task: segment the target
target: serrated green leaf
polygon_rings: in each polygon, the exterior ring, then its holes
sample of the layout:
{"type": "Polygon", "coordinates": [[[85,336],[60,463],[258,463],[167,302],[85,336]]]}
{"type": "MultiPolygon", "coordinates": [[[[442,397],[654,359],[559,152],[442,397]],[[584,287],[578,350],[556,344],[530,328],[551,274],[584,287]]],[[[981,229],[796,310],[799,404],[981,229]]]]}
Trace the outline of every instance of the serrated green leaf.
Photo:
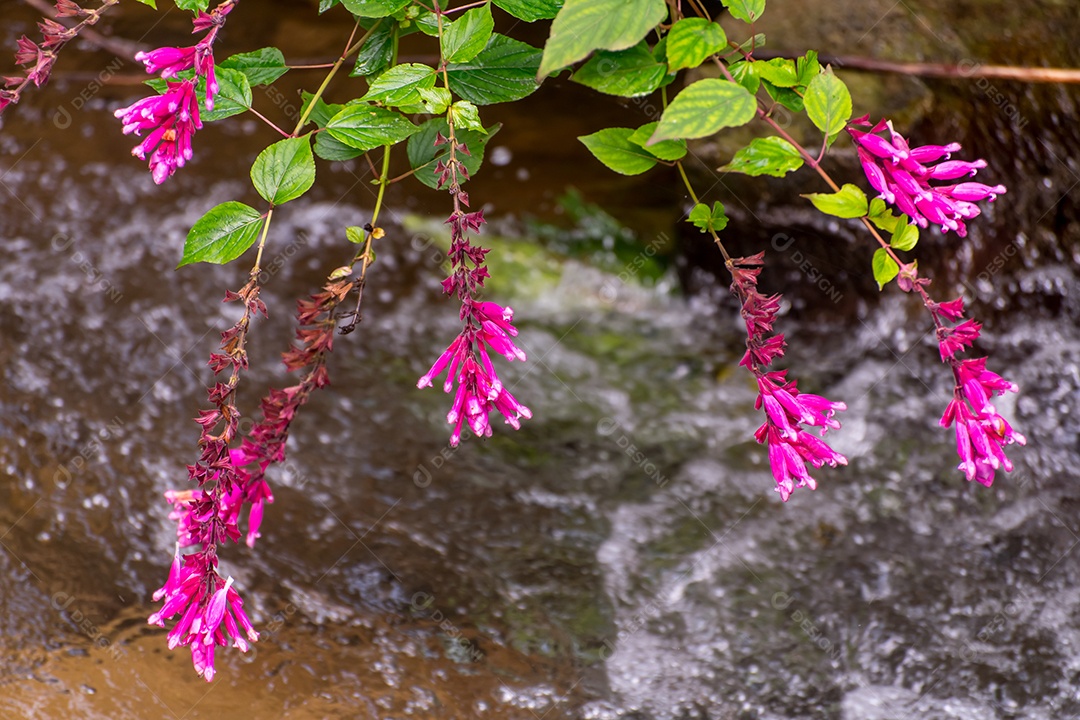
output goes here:
{"type": "Polygon", "coordinates": [[[765,0],[721,0],[722,4],[727,8],[732,16],[748,24],[755,22],[763,14],[765,7],[765,0]]]}
{"type": "Polygon", "coordinates": [[[757,93],[760,87],[761,81],[752,63],[745,61],[740,61],[729,66],[729,71],[735,81],[745,88],[753,95],[757,93]]]}
{"type": "Polygon", "coordinates": [[[676,138],[687,139],[706,137],[725,127],[737,127],[750,122],[756,114],[757,106],[755,99],[742,85],[726,80],[709,78],[700,80],[685,88],[676,96],[663,113],[658,126],[650,142],[676,138]]]}
{"type": "Polygon", "coordinates": [[[738,172],[752,176],[768,175],[781,178],[788,173],[798,169],[803,165],[803,159],[796,148],[784,138],[774,137],[754,138],[748,145],[737,152],[731,162],[718,170],[738,172]]]}
{"type": "Polygon", "coordinates": [[[893,230],[889,244],[892,248],[903,251],[909,251],[915,247],[919,239],[919,230],[917,225],[909,224],[907,215],[901,215],[893,230]]]}
{"type": "Polygon", "coordinates": [[[457,63],[448,65],[446,70],[451,90],[459,97],[480,106],[519,100],[533,93],[537,88],[536,73],[540,63],[542,51],[527,44],[495,33],[484,50],[468,63],[457,63]]]}
{"type": "Polygon", "coordinates": [[[572,80],[603,93],[625,97],[635,97],[648,94],[657,89],[668,73],[667,65],[656,61],[646,44],[643,42],[629,49],[615,52],[599,51],[572,75],[572,80]]]}
{"type": "MultiPolygon", "coordinates": [[[[314,108],[308,116],[308,120],[313,123],[319,128],[323,128],[330,119],[344,108],[344,105],[336,104],[328,104],[320,98],[316,101],[314,108]]],[[[311,93],[305,91],[301,93],[302,101],[301,114],[306,113],[309,105],[314,97],[311,93]]]]}
{"type": "Polygon", "coordinates": [[[773,100],[796,113],[801,113],[804,108],[803,98],[799,94],[794,88],[778,87],[763,79],[762,84],[769,95],[773,100]]]}
{"type": "Polygon", "coordinates": [[[809,50],[805,56],[797,59],[796,64],[796,72],[799,86],[805,87],[815,77],[821,72],[820,64],[818,60],[818,53],[813,50],[809,50]]]}
{"type": "Polygon", "coordinates": [[[353,159],[362,156],[365,151],[358,150],[338,140],[327,132],[321,132],[316,135],[314,146],[314,152],[318,157],[328,161],[341,162],[353,159]]]}
{"type": "Polygon", "coordinates": [[[609,168],[622,175],[636,175],[647,171],[656,165],[657,159],[642,147],[630,141],[630,137],[635,131],[629,128],[607,128],[592,134],[578,138],[597,159],[609,168]]]}
{"type": "Polygon", "coordinates": [[[555,18],[563,5],[563,0],[493,0],[494,4],[516,18],[528,22],[533,22],[537,20],[555,18]]]}
{"type": "Polygon", "coordinates": [[[753,62],[755,70],[760,77],[779,88],[788,88],[799,85],[795,61],[782,58],[775,58],[767,61],[757,60],[753,62]]]}
{"type": "Polygon", "coordinates": [[[646,145],[655,131],[658,122],[653,122],[642,126],[633,132],[629,137],[630,141],[658,159],[670,162],[678,161],[687,154],[687,145],[685,140],[667,140],[658,142],[652,145],[646,145]]]}
{"type": "Polygon", "coordinates": [[[667,17],[668,9],[664,0],[567,0],[552,23],[551,33],[544,49],[537,79],[542,80],[549,75],[584,58],[593,50],[622,50],[636,45],[659,23],[667,17]]]}
{"type": "Polygon", "coordinates": [[[279,205],[299,197],[308,191],[314,183],[316,170],[312,153],[310,135],[296,138],[288,138],[273,144],[260,153],[251,169],[251,177],[256,189],[263,198],[274,205],[279,205]]]}
{"type": "Polygon", "coordinates": [[[405,112],[425,113],[434,115],[443,114],[450,105],[452,101],[452,95],[446,88],[440,87],[435,87],[431,88],[418,88],[417,91],[420,97],[420,103],[415,110],[411,108],[401,108],[405,112]]]}
{"type": "Polygon", "coordinates": [[[216,264],[225,264],[242,255],[258,238],[263,218],[257,210],[239,202],[231,201],[216,206],[199,219],[188,233],[179,267],[198,262],[206,262],[216,264]]]}
{"type": "Polygon", "coordinates": [[[486,132],[481,124],[477,107],[474,104],[467,101],[459,101],[451,106],[450,111],[455,126],[482,132],[486,132]]]}
{"type": "Polygon", "coordinates": [[[419,88],[432,89],[436,81],[436,70],[429,66],[417,63],[395,65],[381,74],[370,84],[368,92],[359,99],[365,102],[377,102],[383,105],[395,107],[421,103],[421,97],[418,92],[419,88]]]}
{"type": "Polygon", "coordinates": [[[350,75],[354,77],[364,77],[380,73],[390,66],[393,60],[394,36],[397,27],[395,23],[383,20],[372,30],[371,34],[358,53],[356,61],[350,75]]]}
{"type": "Polygon", "coordinates": [[[239,71],[246,76],[250,86],[267,85],[272,83],[289,71],[282,53],[277,47],[267,47],[255,51],[233,55],[221,62],[219,67],[231,69],[239,71]]]}
{"type": "Polygon", "coordinates": [[[391,16],[408,6],[413,0],[342,0],[342,4],[357,17],[378,18],[391,16]]]}
{"type": "Polygon", "coordinates": [[[804,96],[805,109],[812,122],[825,134],[831,136],[844,128],[852,113],[852,103],[850,94],[845,84],[829,70],[814,77],[808,84],[804,96]]]}
{"type": "Polygon", "coordinates": [[[718,233],[724,229],[728,223],[723,204],[717,200],[710,209],[708,205],[701,203],[696,204],[686,220],[698,228],[703,233],[711,231],[718,233]]]}
{"type": "MultiPolygon", "coordinates": [[[[241,72],[233,69],[215,68],[215,75],[220,89],[215,99],[214,110],[205,112],[205,105],[201,108],[200,117],[203,122],[213,122],[244,113],[252,106],[252,93],[248,78],[241,72]]],[[[205,98],[205,78],[200,78],[196,93],[199,98],[205,98]]]]}
{"type": "Polygon", "coordinates": [[[468,11],[448,25],[444,24],[442,39],[442,53],[445,61],[461,63],[470,61],[485,48],[491,37],[494,27],[490,6],[486,4],[468,11]]]}
{"type": "MultiPolygon", "coordinates": [[[[446,138],[450,133],[445,118],[434,118],[422,124],[416,133],[410,137],[406,149],[407,156],[418,180],[432,189],[439,189],[438,175],[434,171],[439,160],[446,162],[449,152],[448,143],[435,148],[434,142],[439,132],[446,138]]],[[[454,133],[458,142],[467,145],[470,155],[458,153],[457,158],[463,162],[470,176],[474,175],[481,167],[485,154],[486,146],[502,126],[496,123],[486,134],[473,130],[463,129],[454,133]]],[[[467,178],[461,177],[461,183],[465,182],[467,178]]]]}
{"type": "Polygon", "coordinates": [[[705,59],[727,47],[727,37],[722,27],[718,24],[702,18],[685,18],[677,22],[668,33],[666,54],[670,71],[674,72],[682,69],[696,67],[702,63],[705,59]]]}
{"type": "Polygon", "coordinates": [[[356,104],[347,106],[327,123],[326,129],[333,137],[346,145],[361,151],[367,151],[383,145],[395,144],[417,132],[418,128],[401,114],[394,111],[364,104],[356,104]]]}
{"type": "Polygon", "coordinates": [[[852,184],[844,184],[839,192],[829,194],[819,193],[803,195],[803,197],[810,199],[817,209],[824,213],[843,218],[855,218],[867,215],[868,207],[867,197],[861,189],[852,184]]]}
{"type": "Polygon", "coordinates": [[[880,248],[875,251],[872,260],[872,267],[874,278],[878,285],[880,290],[898,275],[899,271],[899,267],[895,261],[890,257],[884,248],[880,248]]]}

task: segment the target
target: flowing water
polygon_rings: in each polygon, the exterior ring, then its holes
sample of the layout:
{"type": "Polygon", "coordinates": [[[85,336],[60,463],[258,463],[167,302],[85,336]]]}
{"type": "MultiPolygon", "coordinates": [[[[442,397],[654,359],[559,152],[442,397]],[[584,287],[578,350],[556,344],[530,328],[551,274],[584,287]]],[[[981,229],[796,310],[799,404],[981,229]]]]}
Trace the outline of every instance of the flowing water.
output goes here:
{"type": "MultiPolygon", "coordinates": [[[[809,220],[798,201],[760,207],[785,185],[699,178],[733,209],[732,243],[775,249],[765,288],[789,293],[780,327],[792,345],[785,359],[803,387],[849,403],[833,444],[852,460],[847,468],[819,472],[820,488],[779,503],[764,453],[750,436],[760,421],[748,376],[736,367],[743,341],[734,307],[697,235],[678,226],[682,200],[670,175],[613,178],[570,141],[603,126],[644,123],[648,108],[597,100],[565,84],[514,108],[489,110],[505,126],[470,194],[492,220],[493,295],[514,305],[529,363],[504,368],[505,380],[536,415],[516,433],[500,425],[491,440],[447,447],[446,395],[413,385],[455,333],[456,311],[439,293],[446,198],[403,184],[391,193],[387,225],[357,333],[338,339],[330,367],[333,388],[316,396],[298,419],[258,546],[226,548],[222,571],[236,578],[263,638],[249,654],[219,653],[218,678],[209,686],[194,675],[187,652],[167,650],[163,631],[145,624],[174,546],[163,491],[185,486],[210,353],[236,309],[217,300],[244,280],[244,266],[175,268],[187,228],[214,203],[228,199],[257,203],[245,167],[273,134],[248,121],[207,128],[197,137],[197,160],[159,189],[134,159],[110,112],[136,96],[122,80],[138,71],[82,46],[65,55],[55,81],[6,115],[0,128],[0,369],[0,718],[382,718],[851,720],[1069,718],[1080,715],[1080,495],[1078,491],[1080,367],[1075,90],[999,84],[997,96],[971,83],[920,84],[907,119],[923,141],[955,137],[1005,171],[1009,191],[963,250],[929,233],[919,249],[942,294],[967,288],[993,368],[1022,387],[999,403],[1030,443],[1011,452],[1018,468],[989,489],[964,482],[948,433],[935,426],[951,389],[921,311],[891,289],[880,302],[867,274],[868,246],[849,226],[809,220]],[[630,229],[580,204],[598,201],[630,229]],[[681,247],[678,269],[653,259],[681,247]],[[998,94],[1031,121],[1019,128],[998,94]],[[571,182],[581,195],[557,202],[571,182]]],[[[267,387],[289,381],[276,357],[290,340],[292,304],[347,258],[342,227],[367,222],[374,199],[364,164],[320,165],[316,191],[280,210],[268,249],[270,319],[256,325],[241,401],[250,410],[267,387]]],[[[1029,30],[1000,43],[991,29],[971,30],[970,7],[891,12],[887,22],[927,23],[952,43],[930,54],[1076,65],[1075,48],[1037,46],[1029,30]],[[994,54],[1024,41],[1027,55],[994,54]]],[[[293,8],[279,21],[229,22],[229,50],[247,50],[269,37],[291,55],[318,58],[334,53],[341,24],[293,8]]],[[[0,1],[5,47],[35,19],[21,3],[0,1]]],[[[1058,29],[1076,13],[1069,3],[1050,3],[1033,23],[1058,29]]],[[[136,7],[116,16],[114,32],[135,39],[146,16],[136,7]]],[[[175,10],[155,32],[180,43],[184,22],[175,10]]],[[[848,20],[855,39],[874,21],[857,15],[848,20]]]]}

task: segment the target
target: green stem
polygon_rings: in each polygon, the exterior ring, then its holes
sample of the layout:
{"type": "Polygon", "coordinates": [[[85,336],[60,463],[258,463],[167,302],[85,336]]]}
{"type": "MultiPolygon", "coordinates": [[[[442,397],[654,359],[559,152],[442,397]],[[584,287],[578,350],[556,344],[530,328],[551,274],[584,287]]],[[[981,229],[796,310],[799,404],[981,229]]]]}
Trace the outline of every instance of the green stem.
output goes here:
{"type": "Polygon", "coordinates": [[[258,246],[256,259],[251,272],[251,276],[254,280],[261,271],[261,261],[272,218],[273,210],[272,206],[268,211],[265,218],[258,246]]]}

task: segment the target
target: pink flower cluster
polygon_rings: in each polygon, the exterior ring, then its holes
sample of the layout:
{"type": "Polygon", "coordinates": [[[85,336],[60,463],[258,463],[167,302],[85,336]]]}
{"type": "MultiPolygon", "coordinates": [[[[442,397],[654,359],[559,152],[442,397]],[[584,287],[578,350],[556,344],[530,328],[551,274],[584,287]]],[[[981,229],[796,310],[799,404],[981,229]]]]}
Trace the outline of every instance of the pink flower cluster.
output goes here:
{"type": "Polygon", "coordinates": [[[961,360],[955,357],[957,353],[969,348],[979,335],[981,328],[977,321],[963,319],[963,299],[958,299],[945,303],[928,303],[929,310],[934,314],[941,357],[952,366],[955,380],[954,397],[949,403],[940,421],[941,427],[948,428],[955,423],[957,449],[961,462],[958,468],[963,471],[968,481],[975,480],[987,487],[992,485],[998,467],[1010,472],[1014,465],[1005,455],[1003,446],[1014,443],[1025,446],[1026,438],[1014,430],[1006,420],[1000,416],[990,400],[995,395],[1003,395],[1006,391],[1017,392],[1018,388],[1015,384],[986,369],[986,357],[961,360]],[[951,326],[947,321],[957,322],[951,326]]]}
{"type": "MultiPolygon", "coordinates": [[[[446,421],[453,426],[449,444],[456,447],[466,426],[478,437],[489,437],[492,433],[489,417],[491,410],[497,410],[514,429],[520,428],[520,418],[531,419],[532,413],[503,386],[497,375],[488,353],[489,349],[504,356],[508,360],[526,361],[526,354],[511,340],[519,333],[512,323],[513,309],[490,302],[478,302],[475,297],[489,275],[483,261],[488,250],[472,245],[468,236],[469,231],[478,232],[484,221],[482,210],[466,214],[459,206],[468,204],[468,195],[458,189],[454,193],[455,211],[446,222],[451,227],[451,245],[449,256],[453,270],[443,283],[444,292],[456,296],[462,303],[460,315],[464,328],[417,384],[418,389],[431,386],[434,379],[447,370],[444,391],[448,393],[457,385],[457,391],[446,421]]],[[[452,159],[438,170],[447,178],[465,170],[463,165],[452,159]]],[[[450,142],[439,134],[436,140],[436,146],[450,142]]],[[[457,145],[458,151],[468,152],[464,145],[457,145]]]]}
{"type": "Polygon", "coordinates": [[[485,437],[492,434],[489,418],[492,409],[498,410],[515,430],[520,427],[520,418],[531,418],[531,411],[519,402],[500,382],[488,354],[488,347],[510,360],[526,361],[526,354],[510,340],[518,333],[512,324],[513,310],[491,302],[472,303],[468,301],[464,329],[436,361],[429,371],[418,380],[417,388],[432,387],[432,381],[449,367],[443,390],[449,393],[457,382],[457,391],[446,421],[453,426],[450,441],[450,446],[458,446],[465,424],[476,436],[485,437]]]}
{"type": "Polygon", "coordinates": [[[840,428],[840,423],[832,417],[838,411],[847,409],[844,403],[830,401],[820,396],[799,392],[795,381],[786,380],[786,371],[767,371],[767,367],[784,353],[785,342],[782,334],[773,334],[773,326],[780,303],[780,295],[764,296],[757,290],[757,280],[763,264],[763,252],[750,257],[732,259],[727,263],[734,279],[730,290],[740,299],[747,332],[747,350],[740,363],[755,375],[759,392],[755,407],[765,410],[766,420],[755,433],[756,440],[767,445],[770,465],[781,499],[786,502],[795,489],[801,487],[816,489],[817,484],[806,468],[806,462],[814,467],[846,465],[848,460],[819,438],[803,430],[801,425],[821,427],[822,437],[830,429],[840,428]]]}
{"type": "Polygon", "coordinates": [[[148,73],[157,74],[166,82],[166,91],[159,95],[143,99],[128,107],[117,110],[114,115],[122,120],[124,134],[149,132],[145,139],[131,151],[133,155],[145,161],[149,155],[149,165],[155,183],[160,184],[193,157],[192,141],[195,131],[202,128],[196,86],[200,77],[206,80],[205,104],[208,111],[212,110],[219,87],[215,74],[212,46],[227,14],[232,10],[235,0],[227,0],[210,13],[200,12],[193,22],[195,32],[209,31],[196,46],[185,48],[163,47],[148,53],[140,52],[134,58],[143,63],[148,73]],[[179,74],[192,68],[196,71],[193,77],[173,82],[179,74]]]}
{"type": "MultiPolygon", "coordinates": [[[[941,225],[943,231],[953,230],[961,237],[967,236],[965,221],[978,216],[982,210],[974,203],[987,198],[991,200],[1006,192],[1004,185],[988,186],[974,181],[939,186],[931,185],[930,181],[953,181],[974,175],[987,164],[983,159],[970,162],[948,160],[952,154],[962,147],[956,143],[943,146],[929,145],[911,148],[905,138],[893,129],[891,121],[881,120],[868,131],[861,131],[848,126],[847,131],[854,139],[863,169],[870,183],[879,193],[878,197],[895,206],[921,227],[931,224],[941,225]],[[891,140],[886,140],[878,134],[887,128],[891,140]]],[[[869,126],[869,115],[852,121],[852,125],[869,126]]]]}
{"type": "Polygon", "coordinates": [[[181,556],[178,542],[166,584],[154,593],[153,600],[165,602],[160,610],[149,617],[148,623],[163,627],[167,619],[181,613],[181,618],[168,634],[168,646],[171,650],[181,646],[189,646],[195,671],[208,682],[213,679],[215,672],[215,646],[227,646],[231,637],[233,646],[245,653],[249,648],[248,641],[257,642],[258,636],[243,608],[243,601],[232,587],[233,577],[224,582],[214,569],[206,564],[203,556],[198,554],[181,556]]]}

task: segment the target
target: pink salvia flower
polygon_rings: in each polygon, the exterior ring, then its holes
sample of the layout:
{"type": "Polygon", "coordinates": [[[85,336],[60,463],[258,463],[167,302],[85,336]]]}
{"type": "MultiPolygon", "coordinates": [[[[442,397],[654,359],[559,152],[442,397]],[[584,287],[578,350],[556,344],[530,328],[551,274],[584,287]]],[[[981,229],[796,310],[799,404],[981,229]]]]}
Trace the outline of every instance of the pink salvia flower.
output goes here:
{"type": "MultiPolygon", "coordinates": [[[[895,206],[909,217],[910,222],[926,228],[930,224],[939,225],[943,231],[954,231],[963,238],[967,232],[965,222],[977,216],[980,211],[973,203],[986,199],[992,200],[1007,191],[1003,185],[989,186],[973,182],[966,182],[950,186],[931,186],[930,180],[952,180],[975,175],[978,170],[987,167],[984,160],[969,162],[948,160],[952,153],[961,149],[957,142],[944,146],[932,145],[910,148],[906,140],[892,126],[890,121],[881,120],[868,131],[847,128],[857,147],[860,162],[870,184],[885,202],[895,206]],[[891,140],[886,140],[878,134],[887,129],[891,140]]],[[[851,125],[870,126],[868,115],[853,121],[851,125]]]]}
{"type": "Polygon", "coordinates": [[[763,253],[751,257],[734,259],[727,263],[734,279],[730,290],[740,299],[747,332],[747,351],[740,364],[748,368],[757,378],[758,393],[755,408],[765,410],[766,420],[755,433],[755,440],[766,445],[771,469],[782,501],[787,501],[796,488],[816,489],[817,484],[806,468],[806,462],[814,467],[846,465],[848,460],[823,441],[803,430],[801,424],[822,427],[822,436],[829,428],[840,428],[840,423],[832,418],[835,412],[847,409],[844,403],[830,401],[820,396],[799,392],[795,382],[786,380],[786,371],[767,371],[772,361],[783,354],[784,340],[782,334],[774,334],[773,325],[780,303],[780,296],[762,296],[757,288],[757,279],[763,263],[763,253]]]}
{"type": "Polygon", "coordinates": [[[131,152],[144,161],[149,155],[149,165],[155,184],[161,184],[193,157],[192,140],[196,131],[202,127],[195,91],[199,77],[206,80],[205,106],[207,111],[213,111],[215,97],[220,89],[216,79],[212,46],[226,15],[231,11],[233,0],[228,0],[210,13],[200,13],[193,22],[196,32],[209,31],[199,43],[192,47],[182,48],[166,47],[136,54],[135,59],[143,63],[148,73],[157,74],[168,83],[162,95],[142,100],[115,113],[124,122],[124,134],[150,132],[145,140],[131,152]],[[195,71],[193,77],[175,82],[170,81],[191,68],[195,71]]]}
{"type": "MultiPolygon", "coordinates": [[[[485,221],[482,211],[467,213],[461,208],[468,205],[467,195],[459,190],[458,175],[464,175],[464,168],[452,153],[449,163],[439,163],[436,172],[451,182],[455,210],[446,223],[451,227],[451,246],[449,254],[453,271],[442,283],[445,293],[456,296],[461,303],[460,318],[464,328],[417,383],[418,388],[428,387],[445,371],[447,375],[443,388],[446,394],[457,388],[446,420],[451,426],[450,445],[456,447],[466,426],[477,437],[489,437],[492,433],[489,417],[492,410],[498,411],[515,430],[520,428],[520,418],[532,418],[532,413],[505,388],[497,375],[488,353],[489,349],[512,361],[526,361],[527,355],[511,340],[519,334],[513,323],[513,310],[493,302],[481,302],[475,298],[489,274],[483,262],[488,250],[471,244],[468,232],[478,232],[485,221]]],[[[454,143],[454,153],[468,153],[464,144],[454,143]]],[[[447,144],[449,140],[437,133],[435,146],[447,144]]]]}
{"type": "Polygon", "coordinates": [[[1015,384],[986,369],[986,358],[958,359],[956,354],[970,347],[979,336],[981,327],[976,321],[963,318],[963,305],[962,298],[945,303],[926,302],[934,316],[942,360],[952,367],[955,382],[952,400],[948,404],[939,424],[946,429],[955,423],[955,440],[960,462],[958,469],[962,470],[969,482],[974,480],[988,487],[992,485],[997,469],[1012,470],[1014,466],[1004,453],[1004,446],[1014,443],[1025,446],[1026,438],[1014,430],[991,403],[994,396],[1019,390],[1015,384]],[[947,321],[959,323],[951,327],[947,321]]]}

